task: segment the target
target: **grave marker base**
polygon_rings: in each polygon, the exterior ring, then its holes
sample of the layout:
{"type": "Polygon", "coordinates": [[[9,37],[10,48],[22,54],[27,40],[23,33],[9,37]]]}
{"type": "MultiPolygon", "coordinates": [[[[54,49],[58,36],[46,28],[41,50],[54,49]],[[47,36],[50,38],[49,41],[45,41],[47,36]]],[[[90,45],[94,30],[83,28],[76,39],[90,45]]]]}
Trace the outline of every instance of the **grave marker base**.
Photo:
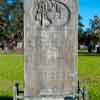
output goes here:
{"type": "Polygon", "coordinates": [[[65,98],[63,95],[56,95],[58,96],[54,95],[47,95],[33,96],[26,96],[22,95],[24,94],[24,91],[20,91],[19,88],[19,84],[17,83],[13,88],[13,100],[88,100],[88,94],[85,88],[81,88],[80,86],[80,82],[78,80],[78,86],[76,90],[78,90],[73,92],[75,93],[71,95],[67,95],[65,98]]]}

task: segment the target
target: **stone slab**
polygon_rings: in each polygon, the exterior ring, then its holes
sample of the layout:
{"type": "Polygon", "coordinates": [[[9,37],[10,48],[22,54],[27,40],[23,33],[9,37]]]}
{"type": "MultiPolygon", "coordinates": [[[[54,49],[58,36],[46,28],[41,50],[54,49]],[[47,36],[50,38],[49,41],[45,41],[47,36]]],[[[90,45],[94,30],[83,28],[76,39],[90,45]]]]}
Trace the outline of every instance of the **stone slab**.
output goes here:
{"type": "Polygon", "coordinates": [[[42,94],[43,95],[58,95],[56,94],[67,96],[65,95],[70,95],[74,92],[76,87],[77,87],[77,69],[76,71],[77,44],[77,0],[24,0],[24,9],[25,13],[24,18],[24,47],[25,67],[24,73],[25,85],[25,96],[38,96],[42,94]]]}

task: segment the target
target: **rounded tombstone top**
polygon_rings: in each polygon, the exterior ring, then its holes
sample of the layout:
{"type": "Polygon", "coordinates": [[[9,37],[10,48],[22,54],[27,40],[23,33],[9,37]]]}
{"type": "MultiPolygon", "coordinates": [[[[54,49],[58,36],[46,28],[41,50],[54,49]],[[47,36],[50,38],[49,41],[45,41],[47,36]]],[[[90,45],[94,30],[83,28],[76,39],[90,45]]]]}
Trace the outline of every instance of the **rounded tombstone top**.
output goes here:
{"type": "Polygon", "coordinates": [[[34,5],[31,13],[33,14],[33,20],[35,20],[36,24],[37,22],[39,26],[43,28],[49,27],[52,26],[61,26],[59,27],[64,26],[67,24],[68,24],[69,20],[70,20],[71,14],[69,7],[68,8],[67,4],[64,3],[60,0],[34,0],[34,4],[33,2],[34,5]]]}

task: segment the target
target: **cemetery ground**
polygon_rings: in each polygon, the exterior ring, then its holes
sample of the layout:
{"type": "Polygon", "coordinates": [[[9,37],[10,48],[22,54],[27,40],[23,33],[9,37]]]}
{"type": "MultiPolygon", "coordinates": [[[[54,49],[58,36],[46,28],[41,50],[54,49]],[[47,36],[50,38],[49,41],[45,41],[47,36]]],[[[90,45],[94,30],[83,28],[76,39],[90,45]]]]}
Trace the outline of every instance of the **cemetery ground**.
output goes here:
{"type": "MultiPolygon", "coordinates": [[[[24,60],[23,55],[10,54],[6,55],[2,54],[0,56],[0,100],[10,100],[10,98],[8,99],[7,97],[12,97],[12,89],[13,85],[17,82],[20,84],[20,88],[23,89],[24,84],[23,80],[24,68],[23,69],[24,64],[24,60]]],[[[81,54],[83,55],[79,55],[78,67],[79,71],[78,70],[79,79],[80,79],[83,86],[86,86],[87,89],[89,94],[89,98],[91,98],[88,100],[100,100],[100,56],[94,55],[87,55],[81,54]]]]}

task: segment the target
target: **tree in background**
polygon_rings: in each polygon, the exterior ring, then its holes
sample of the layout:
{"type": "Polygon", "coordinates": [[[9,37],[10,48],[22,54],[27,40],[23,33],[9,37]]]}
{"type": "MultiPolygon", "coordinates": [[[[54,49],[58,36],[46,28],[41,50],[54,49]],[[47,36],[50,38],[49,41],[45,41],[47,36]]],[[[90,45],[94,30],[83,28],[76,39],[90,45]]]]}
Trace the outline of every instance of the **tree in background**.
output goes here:
{"type": "Polygon", "coordinates": [[[80,33],[84,33],[84,28],[83,30],[84,26],[82,22],[82,18],[83,20],[82,16],[79,15],[78,18],[78,32],[80,33]]]}
{"type": "Polygon", "coordinates": [[[84,27],[84,26],[82,22],[82,18],[83,20],[82,16],[79,15],[78,18],[78,39],[79,47],[80,49],[80,44],[83,44],[85,40],[84,27]]]}
{"type": "Polygon", "coordinates": [[[0,23],[2,22],[2,24],[0,24],[1,26],[0,27],[0,31],[1,29],[0,34],[0,39],[1,41],[5,40],[14,39],[17,41],[23,41],[23,21],[24,11],[23,4],[22,0],[3,0],[3,1],[0,6],[0,14],[1,12],[0,17],[0,23]]]}
{"type": "Polygon", "coordinates": [[[88,52],[90,52],[91,53],[93,48],[94,49],[95,49],[95,45],[99,42],[100,42],[100,18],[98,16],[94,16],[91,20],[90,18],[89,28],[86,30],[87,36],[87,38],[86,43],[88,47],[88,52]]]}
{"type": "Polygon", "coordinates": [[[99,42],[100,42],[100,18],[98,16],[94,16],[93,19],[90,19],[90,24],[91,34],[93,38],[92,37],[92,41],[96,43],[99,42]]]}

